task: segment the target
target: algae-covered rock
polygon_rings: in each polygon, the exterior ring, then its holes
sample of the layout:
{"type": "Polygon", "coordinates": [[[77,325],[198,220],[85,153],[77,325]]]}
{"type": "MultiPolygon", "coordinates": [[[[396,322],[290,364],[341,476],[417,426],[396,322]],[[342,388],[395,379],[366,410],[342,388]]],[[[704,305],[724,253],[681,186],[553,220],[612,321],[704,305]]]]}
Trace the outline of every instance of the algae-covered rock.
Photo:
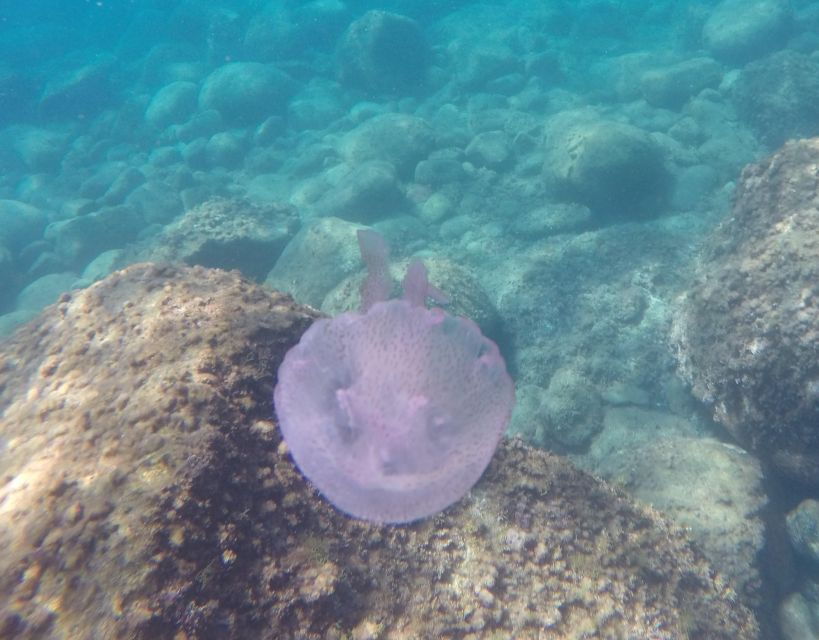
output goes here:
{"type": "Polygon", "coordinates": [[[670,176],[664,165],[663,149],[649,133],[635,126],[618,122],[598,120],[587,121],[572,112],[557,115],[550,123],[543,172],[545,182],[560,198],[585,205],[604,217],[624,219],[653,215],[661,209],[671,181],[670,176]]]}
{"type": "Polygon", "coordinates": [[[703,256],[698,277],[680,299],[672,333],[680,373],[691,385],[694,394],[713,409],[714,417],[742,444],[770,464],[775,473],[814,486],[819,486],[819,403],[819,380],[816,369],[816,345],[819,338],[819,303],[817,281],[819,274],[819,222],[816,213],[819,202],[819,179],[815,170],[819,159],[819,138],[789,142],[775,154],[743,169],[731,215],[714,233],[703,256]]]}
{"type": "Polygon", "coordinates": [[[370,10],[360,18],[352,22],[342,37],[338,48],[339,76],[342,83],[365,91],[372,94],[416,94],[423,85],[431,57],[431,53],[420,26],[413,20],[404,16],[380,10],[370,10]]]}
{"type": "Polygon", "coordinates": [[[143,263],[120,271],[82,291],[67,294],[0,346],[0,549],[0,635],[22,638],[244,639],[415,638],[757,638],[756,622],[676,527],[560,459],[512,440],[503,443],[481,481],[466,498],[438,516],[407,526],[379,526],[346,517],[320,498],[293,466],[274,420],[271,393],[280,361],[315,316],[313,312],[230,273],[198,267],[161,267],[143,263]]]}
{"type": "Polygon", "coordinates": [[[298,229],[299,224],[295,211],[289,206],[276,203],[258,205],[239,199],[211,198],[187,211],[155,237],[128,248],[118,259],[118,265],[123,266],[141,261],[174,262],[224,269],[237,269],[247,276],[261,281],[298,229]]]}

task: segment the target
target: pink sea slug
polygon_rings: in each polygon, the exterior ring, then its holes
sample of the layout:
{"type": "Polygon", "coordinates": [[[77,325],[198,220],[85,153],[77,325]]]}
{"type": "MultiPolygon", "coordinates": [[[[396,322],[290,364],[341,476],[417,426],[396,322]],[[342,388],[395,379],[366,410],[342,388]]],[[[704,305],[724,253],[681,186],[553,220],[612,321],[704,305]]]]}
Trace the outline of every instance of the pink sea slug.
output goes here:
{"type": "Polygon", "coordinates": [[[443,295],[428,283],[423,262],[413,259],[404,279],[404,298],[389,300],[388,249],[385,240],[374,231],[359,231],[359,245],[369,273],[362,287],[362,310],[316,321],[286,355],[280,369],[273,399],[283,436],[299,469],[333,505],[352,516],[376,522],[402,523],[436,514],[464,496],[484,472],[508,423],[514,401],[514,387],[498,349],[473,322],[424,305],[428,296],[441,301],[443,295]]]}

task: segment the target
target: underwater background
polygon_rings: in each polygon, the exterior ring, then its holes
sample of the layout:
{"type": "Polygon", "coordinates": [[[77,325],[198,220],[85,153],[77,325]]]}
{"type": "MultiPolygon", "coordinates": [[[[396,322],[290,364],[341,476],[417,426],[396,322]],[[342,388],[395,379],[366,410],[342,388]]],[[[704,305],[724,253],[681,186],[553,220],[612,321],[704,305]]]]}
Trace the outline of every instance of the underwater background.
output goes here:
{"type": "MultiPolygon", "coordinates": [[[[76,1],[0,2],[0,336],[0,543],[15,548],[0,565],[0,638],[256,638],[819,638],[819,149],[819,27],[819,2],[796,0],[651,1],[647,0],[439,1],[76,1]],[[321,505],[318,516],[288,515],[276,531],[307,551],[290,565],[256,562],[269,600],[207,596],[201,575],[218,575],[212,560],[198,564],[208,543],[219,549],[221,571],[239,573],[224,549],[233,529],[204,520],[192,539],[177,522],[179,473],[206,495],[193,476],[215,463],[193,450],[230,452],[250,443],[246,433],[224,448],[166,434],[207,431],[169,418],[181,406],[210,406],[179,366],[155,366],[153,358],[193,358],[204,345],[236,340],[234,355],[195,370],[254,402],[218,415],[232,426],[249,417],[259,441],[276,451],[281,439],[256,426],[273,420],[271,400],[277,364],[318,312],[333,316],[358,307],[363,270],[356,231],[376,229],[390,245],[395,292],[412,256],[422,258],[449,314],[470,318],[499,348],[515,386],[515,406],[500,459],[521,469],[498,499],[513,510],[480,527],[513,526],[484,550],[534,554],[531,567],[571,569],[577,611],[599,607],[602,596],[584,596],[603,568],[637,567],[635,593],[653,593],[650,543],[605,523],[590,527],[582,561],[536,554],[544,540],[566,543],[565,533],[531,533],[569,515],[508,497],[543,480],[518,441],[567,458],[566,486],[581,486],[573,468],[591,473],[681,528],[713,569],[697,568],[698,583],[738,617],[674,599],[670,622],[655,612],[632,624],[621,592],[587,620],[564,605],[519,617],[497,604],[535,593],[529,582],[438,573],[457,595],[479,599],[472,610],[441,604],[409,614],[366,615],[364,564],[399,581],[403,550],[383,568],[375,551],[344,562],[350,538],[375,536],[321,505]],[[107,568],[142,530],[174,548],[199,540],[172,572],[157,551],[144,594],[115,598],[101,586],[75,587],[92,555],[107,568]],[[92,491],[119,496],[125,513],[163,512],[169,520],[116,520],[117,507],[62,496],[94,485],[102,471],[80,480],[54,480],[62,467],[103,464],[111,436],[139,479],[162,501],[128,503],[139,492],[118,476],[92,491]],[[110,430],[93,403],[105,398],[124,416],[130,390],[148,385],[144,365],[167,377],[135,412],[160,441],[110,430]],[[252,284],[204,271],[119,270],[143,262],[237,270],[252,283],[293,297],[264,302],[252,284]],[[48,545],[48,530],[77,530],[74,565],[65,559],[70,535],[48,545]],[[31,462],[63,433],[82,433],[41,464],[31,462]],[[154,295],[163,287],[201,302],[175,307],[154,295]],[[113,347],[128,350],[92,364],[90,353],[113,347]],[[312,592],[280,576],[313,575],[312,592]],[[154,331],[151,322],[174,318],[186,324],[154,331]],[[87,523],[117,522],[105,535],[87,523]],[[246,360],[251,344],[260,348],[259,362],[246,360]],[[635,549],[616,552],[618,535],[635,549]],[[72,588],[86,599],[69,607],[72,588]],[[165,398],[184,385],[184,400],[165,398]],[[119,546],[101,541],[126,535],[119,546]]],[[[260,473],[234,485],[275,477],[294,492],[298,474],[258,461],[260,473]]],[[[265,522],[277,510],[234,494],[224,500],[265,522]]],[[[435,537],[464,527],[440,521],[426,552],[452,551],[435,537]]],[[[468,516],[484,522],[493,500],[477,493],[468,516]]],[[[139,574],[147,549],[118,568],[120,578],[139,574]]],[[[391,549],[419,546],[399,529],[390,529],[391,549]]],[[[283,499],[276,518],[316,496],[283,499]]],[[[267,559],[282,550],[260,551],[248,523],[247,548],[267,559]]],[[[539,451],[545,466],[566,464],[539,451]]]]}

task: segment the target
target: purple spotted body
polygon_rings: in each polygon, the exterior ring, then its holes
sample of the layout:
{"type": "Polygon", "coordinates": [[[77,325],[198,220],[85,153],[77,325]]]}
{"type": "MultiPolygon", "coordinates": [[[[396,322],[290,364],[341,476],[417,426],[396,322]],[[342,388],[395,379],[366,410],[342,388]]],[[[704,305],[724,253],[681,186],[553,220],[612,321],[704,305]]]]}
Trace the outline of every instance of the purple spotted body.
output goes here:
{"type": "Polygon", "coordinates": [[[498,349],[471,320],[452,316],[441,309],[424,307],[427,296],[442,302],[446,296],[429,284],[423,262],[413,259],[404,280],[404,298],[389,300],[388,248],[383,238],[374,231],[359,231],[359,244],[369,273],[362,286],[362,310],[316,321],[287,354],[279,370],[274,399],[281,430],[297,466],[331,503],[349,515],[377,522],[402,523],[433,515],[460,499],[475,484],[487,466],[508,423],[514,401],[514,387],[498,349]]]}

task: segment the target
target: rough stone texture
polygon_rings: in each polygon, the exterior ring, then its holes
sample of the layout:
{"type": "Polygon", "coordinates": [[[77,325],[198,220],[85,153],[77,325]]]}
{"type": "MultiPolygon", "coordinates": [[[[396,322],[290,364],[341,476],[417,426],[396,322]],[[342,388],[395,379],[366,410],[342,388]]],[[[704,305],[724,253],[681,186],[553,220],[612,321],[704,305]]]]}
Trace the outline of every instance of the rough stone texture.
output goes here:
{"type": "Polygon", "coordinates": [[[625,219],[656,213],[669,188],[670,176],[665,167],[662,149],[646,131],[628,124],[600,120],[582,123],[577,122],[567,128],[562,126],[574,116],[570,113],[557,116],[550,124],[545,147],[544,179],[557,196],[588,206],[593,211],[604,216],[625,219]]]}
{"type": "Polygon", "coordinates": [[[318,308],[328,293],[346,276],[361,268],[361,264],[356,232],[364,226],[334,217],[319,218],[302,228],[288,244],[265,279],[265,284],[271,288],[287,292],[300,302],[318,308]]]}
{"type": "Polygon", "coordinates": [[[366,161],[352,165],[344,163],[337,165],[323,174],[322,178],[327,185],[316,202],[312,204],[313,215],[320,217],[333,216],[356,222],[368,222],[393,215],[403,207],[405,199],[396,178],[394,166],[390,163],[381,161],[366,161]]]}
{"type": "Polygon", "coordinates": [[[603,413],[600,395],[594,385],[581,374],[569,366],[556,369],[548,384],[548,388],[530,384],[521,386],[517,390],[515,413],[510,426],[510,433],[519,435],[530,444],[562,454],[587,450],[592,440],[602,427],[603,413]]]}
{"type": "Polygon", "coordinates": [[[691,383],[695,395],[713,407],[715,418],[742,443],[787,476],[819,487],[819,372],[816,365],[816,346],[819,336],[819,219],[815,213],[819,204],[819,138],[788,143],[779,152],[757,164],[749,165],[742,173],[732,214],[715,234],[704,255],[699,278],[680,301],[672,333],[681,374],[691,383]]]}
{"type": "Polygon", "coordinates": [[[400,95],[417,93],[423,86],[431,57],[431,53],[418,24],[410,18],[385,11],[371,10],[350,25],[342,37],[338,50],[339,74],[342,83],[374,94],[400,95]]]}
{"type": "Polygon", "coordinates": [[[435,132],[424,119],[412,115],[389,113],[373,117],[342,136],[337,145],[338,152],[349,164],[354,165],[371,160],[388,162],[395,166],[399,176],[407,177],[413,174],[416,165],[428,155],[435,145],[435,132]]]}
{"type": "Polygon", "coordinates": [[[260,122],[270,115],[284,112],[289,99],[295,92],[296,86],[292,79],[273,65],[251,62],[232,62],[217,68],[203,81],[198,99],[201,109],[216,109],[226,121],[235,124],[252,124],[260,122]]]}
{"type": "Polygon", "coordinates": [[[259,280],[264,278],[298,228],[299,222],[295,211],[288,206],[275,204],[262,206],[239,200],[213,198],[189,210],[175,222],[167,226],[160,235],[122,253],[116,263],[121,267],[139,261],[174,262],[224,269],[238,269],[246,276],[259,280]]]}
{"type": "Polygon", "coordinates": [[[677,528],[556,457],[512,441],[503,444],[478,488],[446,513],[410,526],[382,527],[347,518],[318,497],[292,465],[272,418],[273,371],[314,316],[279,294],[267,292],[233,274],[196,268],[136,265],[59,301],[0,346],[0,468],[4,469],[0,497],[0,636],[22,638],[261,638],[566,638],[597,637],[751,639],[759,636],[755,621],[677,528]]]}
{"type": "Polygon", "coordinates": [[[64,264],[76,269],[84,268],[89,262],[105,250],[121,248],[136,239],[138,235],[145,225],[140,212],[134,207],[127,205],[103,206],[90,214],[53,222],[45,229],[44,238],[52,244],[55,252],[64,264]]]}
{"type": "Polygon", "coordinates": [[[596,441],[590,456],[594,461],[585,469],[627,490],[628,494],[658,509],[689,529],[692,537],[702,548],[710,560],[738,593],[745,604],[757,610],[775,600],[774,594],[765,591],[761,572],[766,536],[762,514],[767,504],[762,471],[757,460],[739,447],[709,438],[661,435],[663,423],[676,419],[670,416],[631,407],[611,409],[606,414],[606,428],[646,433],[642,444],[627,435],[615,441],[616,435],[605,439],[600,447],[596,441]]]}
{"type": "Polygon", "coordinates": [[[734,85],[732,97],[738,113],[767,144],[777,147],[790,138],[807,137],[819,134],[819,63],[813,57],[793,51],[782,51],[747,65],[742,71],[734,85]]]}
{"type": "Polygon", "coordinates": [[[787,514],[786,527],[790,541],[794,549],[802,556],[815,562],[819,561],[819,501],[812,499],[807,499],[800,502],[798,506],[787,514]]]}
{"type": "Polygon", "coordinates": [[[783,640],[816,640],[819,636],[819,605],[811,597],[807,597],[801,593],[797,592],[791,594],[784,599],[780,607],[779,614],[781,632],[783,640]]]}
{"type": "Polygon", "coordinates": [[[47,222],[47,217],[45,213],[35,206],[15,200],[0,199],[0,243],[11,249],[17,250],[40,238],[47,222]]]}

